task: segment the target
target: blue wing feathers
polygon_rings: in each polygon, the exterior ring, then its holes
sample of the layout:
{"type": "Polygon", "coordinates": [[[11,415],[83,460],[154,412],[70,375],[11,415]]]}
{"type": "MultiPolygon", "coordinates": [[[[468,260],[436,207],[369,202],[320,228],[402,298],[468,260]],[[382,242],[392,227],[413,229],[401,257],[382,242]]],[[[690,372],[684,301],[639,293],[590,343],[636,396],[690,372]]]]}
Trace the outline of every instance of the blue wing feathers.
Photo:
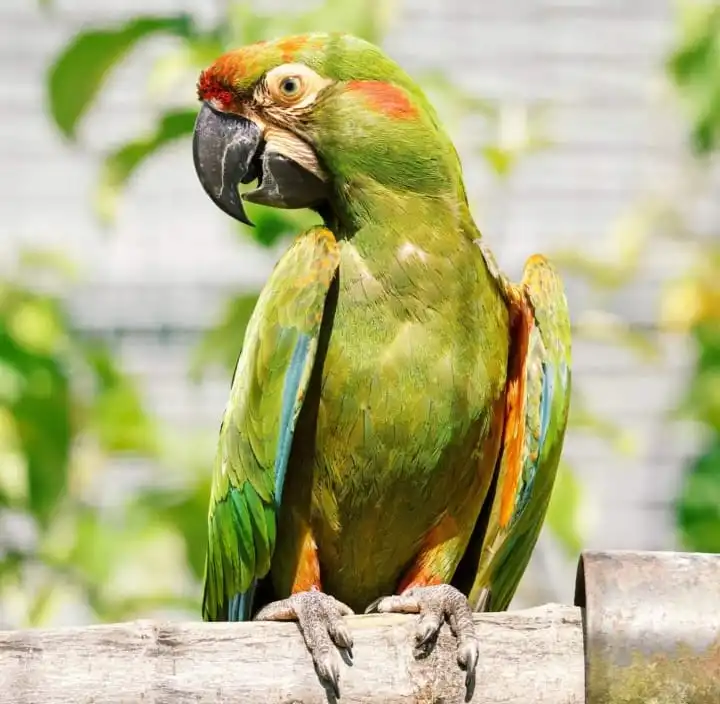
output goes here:
{"type": "Polygon", "coordinates": [[[543,369],[543,382],[541,396],[541,429],[539,441],[538,456],[538,461],[541,455],[551,418],[552,404],[554,392],[554,369],[552,365],[546,363],[542,365],[543,369]]]}
{"type": "MultiPolygon", "coordinates": [[[[312,339],[308,334],[299,334],[285,377],[282,400],[280,428],[275,463],[275,503],[278,508],[281,503],[284,482],[294,433],[299,389],[304,373],[312,339]]],[[[237,594],[229,601],[228,621],[242,621],[251,620],[252,614],[253,600],[258,581],[254,579],[249,589],[243,593],[237,594]]],[[[232,497],[235,516],[239,526],[247,529],[247,535],[251,535],[250,514],[245,498],[234,488],[230,493],[232,497]]],[[[254,552],[254,544],[252,540],[239,540],[240,547],[254,552]]],[[[254,564],[256,557],[253,553],[252,561],[254,564]]]]}
{"type": "Polygon", "coordinates": [[[535,477],[542,455],[544,444],[550,424],[554,389],[554,369],[551,364],[542,363],[542,383],[540,403],[540,431],[538,443],[537,454],[534,458],[528,457],[522,467],[522,482],[512,523],[517,521],[530,501],[535,477]]]}
{"type": "Polygon", "coordinates": [[[298,401],[298,391],[304,373],[312,339],[309,335],[302,333],[298,337],[286,375],[283,390],[280,431],[275,461],[275,500],[277,507],[281,504],[283,488],[295,427],[295,411],[298,401]]]}
{"type": "Polygon", "coordinates": [[[257,584],[257,580],[253,580],[250,588],[242,594],[237,594],[230,600],[228,610],[228,621],[233,622],[247,621],[251,620],[252,614],[252,608],[253,600],[257,584]]]}

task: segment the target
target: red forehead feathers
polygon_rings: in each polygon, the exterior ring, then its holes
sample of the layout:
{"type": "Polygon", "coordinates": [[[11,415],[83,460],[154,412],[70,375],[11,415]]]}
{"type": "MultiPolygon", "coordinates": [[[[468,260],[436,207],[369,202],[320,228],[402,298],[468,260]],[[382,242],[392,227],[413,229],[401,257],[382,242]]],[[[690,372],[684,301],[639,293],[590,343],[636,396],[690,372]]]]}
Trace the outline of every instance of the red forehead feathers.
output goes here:
{"type": "Polygon", "coordinates": [[[215,100],[224,106],[231,105],[244,85],[249,86],[262,73],[263,67],[262,59],[265,55],[264,46],[267,42],[257,42],[238,51],[229,52],[221,56],[210,66],[201,73],[197,87],[198,97],[202,100],[215,100]]]}
{"type": "Polygon", "coordinates": [[[224,82],[219,79],[209,68],[201,73],[197,86],[197,94],[199,99],[205,101],[217,101],[223,106],[228,106],[234,101],[234,95],[224,82]]]}

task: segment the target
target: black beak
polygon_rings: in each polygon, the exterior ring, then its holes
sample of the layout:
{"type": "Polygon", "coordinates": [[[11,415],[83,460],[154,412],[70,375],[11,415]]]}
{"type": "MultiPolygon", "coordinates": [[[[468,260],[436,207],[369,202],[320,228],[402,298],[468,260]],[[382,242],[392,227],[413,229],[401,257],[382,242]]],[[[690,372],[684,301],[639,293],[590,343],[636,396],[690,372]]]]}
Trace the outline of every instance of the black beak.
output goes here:
{"type": "Polygon", "coordinates": [[[300,208],[316,206],[328,197],[327,183],[291,159],[277,152],[265,148],[260,127],[250,120],[239,116],[218,112],[205,102],[200,111],[196,121],[193,140],[193,155],[196,172],[204,189],[216,205],[229,215],[246,224],[252,225],[244,210],[241,198],[237,190],[238,184],[259,180],[258,188],[246,193],[242,198],[250,202],[282,208],[300,208]]]}
{"type": "Polygon", "coordinates": [[[240,182],[248,182],[259,175],[253,171],[253,162],[262,142],[261,129],[253,122],[241,117],[218,112],[204,102],[196,120],[193,141],[193,156],[196,172],[203,187],[215,204],[228,214],[246,224],[252,225],[244,210],[237,188],[240,182]]]}

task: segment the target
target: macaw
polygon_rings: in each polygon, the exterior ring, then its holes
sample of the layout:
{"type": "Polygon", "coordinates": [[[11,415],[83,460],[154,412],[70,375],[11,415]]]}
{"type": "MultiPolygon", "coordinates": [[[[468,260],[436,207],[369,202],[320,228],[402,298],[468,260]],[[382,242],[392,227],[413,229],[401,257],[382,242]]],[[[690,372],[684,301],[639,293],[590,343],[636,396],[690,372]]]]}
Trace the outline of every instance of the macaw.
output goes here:
{"type": "Polygon", "coordinates": [[[419,613],[417,641],[428,645],[447,618],[458,642],[457,661],[471,679],[480,653],[471,611],[506,609],[515,591],[543,523],[563,443],[571,388],[570,323],[562,282],[549,261],[539,254],[528,259],[519,285],[501,274],[470,213],[458,154],[425,95],[412,79],[377,47],[351,35],[316,33],[254,44],[224,54],[201,73],[198,84],[200,107],[193,138],[193,158],[199,180],[212,201],[230,216],[251,225],[242,201],[282,208],[311,208],[323,222],[300,235],[280,258],[261,293],[245,333],[221,427],[211,489],[203,612],[204,620],[296,620],[320,675],[338,694],[339,649],[352,649],[352,637],[342,617],[357,611],[419,613]],[[240,196],[239,183],[257,185],[240,196]]]}

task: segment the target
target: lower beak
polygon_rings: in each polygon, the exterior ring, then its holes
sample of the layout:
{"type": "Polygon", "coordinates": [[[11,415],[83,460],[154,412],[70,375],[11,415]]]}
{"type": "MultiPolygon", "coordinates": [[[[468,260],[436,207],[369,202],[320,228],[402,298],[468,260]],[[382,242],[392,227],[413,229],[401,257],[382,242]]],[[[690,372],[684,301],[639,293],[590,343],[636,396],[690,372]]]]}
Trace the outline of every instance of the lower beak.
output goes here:
{"type": "Polygon", "coordinates": [[[272,144],[265,144],[261,127],[246,118],[217,111],[204,102],[196,121],[193,140],[193,155],[196,172],[204,189],[216,205],[229,215],[244,223],[252,225],[245,212],[241,197],[238,192],[238,185],[259,179],[258,187],[242,196],[246,201],[282,208],[299,208],[316,206],[328,196],[327,183],[292,159],[274,150],[272,144]]]}

